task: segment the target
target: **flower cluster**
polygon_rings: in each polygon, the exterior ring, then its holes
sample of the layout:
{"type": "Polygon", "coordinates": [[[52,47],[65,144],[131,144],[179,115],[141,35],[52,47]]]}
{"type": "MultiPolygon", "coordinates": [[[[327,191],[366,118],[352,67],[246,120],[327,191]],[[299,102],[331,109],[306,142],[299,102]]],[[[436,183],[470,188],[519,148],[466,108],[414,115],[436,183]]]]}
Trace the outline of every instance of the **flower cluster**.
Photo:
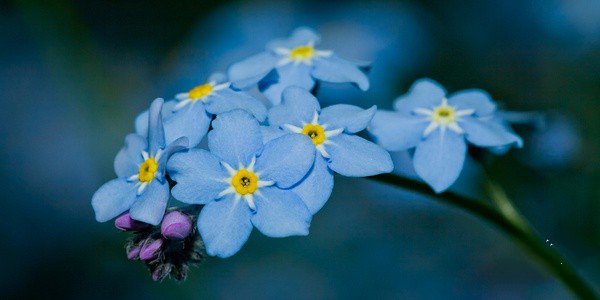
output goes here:
{"type": "Polygon", "coordinates": [[[316,49],[320,37],[311,29],[299,28],[289,38],[270,42],[267,51],[232,65],[227,75],[217,74],[187,92],[178,94],[170,101],[154,100],[147,111],[140,114],[135,121],[135,132],[126,137],[125,145],[115,158],[114,166],[117,178],[100,187],[91,200],[98,222],[115,219],[116,228],[134,232],[127,246],[127,258],[144,260],[156,281],[169,275],[180,280],[186,277],[188,267],[200,261],[205,251],[210,256],[229,257],[238,252],[248,239],[253,228],[270,237],[284,237],[308,234],[313,216],[325,205],[333,190],[335,172],[342,176],[363,177],[392,172],[394,168],[388,151],[414,150],[414,167],[421,178],[439,192],[448,188],[460,175],[468,144],[499,150],[522,143],[497,112],[495,104],[485,92],[474,90],[460,92],[447,97],[443,88],[431,80],[418,80],[408,94],[395,101],[395,112],[380,111],[374,106],[367,109],[345,104],[322,107],[311,91],[318,81],[353,83],[364,91],[370,84],[364,71],[367,64],[342,59],[330,50],[316,49]],[[255,87],[273,104],[268,109],[247,91],[255,87]],[[171,197],[190,206],[182,208],[168,208],[171,197]],[[378,144],[360,136],[366,128],[378,144]],[[208,146],[201,147],[204,137],[208,146]]]}

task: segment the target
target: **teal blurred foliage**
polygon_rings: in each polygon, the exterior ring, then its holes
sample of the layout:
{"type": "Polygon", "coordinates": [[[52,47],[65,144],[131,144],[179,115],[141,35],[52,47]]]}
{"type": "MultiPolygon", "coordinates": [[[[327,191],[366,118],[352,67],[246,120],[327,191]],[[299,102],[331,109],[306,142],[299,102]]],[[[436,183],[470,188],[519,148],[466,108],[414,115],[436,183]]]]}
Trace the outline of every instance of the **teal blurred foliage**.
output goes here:
{"type": "MultiPolygon", "coordinates": [[[[126,236],[108,223],[96,224],[90,203],[91,195],[101,183],[113,177],[112,161],[126,134],[132,131],[134,118],[156,97],[170,97],[193,86],[214,71],[223,71],[232,62],[262,50],[266,40],[284,36],[299,25],[308,25],[323,33],[323,47],[331,47],[350,58],[373,60],[372,87],[366,94],[347,86],[323,86],[319,93],[327,104],[344,102],[366,107],[375,104],[385,109],[418,78],[430,76],[452,90],[476,87],[489,91],[509,111],[547,112],[545,124],[522,122],[515,127],[525,139],[525,148],[494,159],[489,169],[542,236],[560,250],[596,287],[600,287],[600,98],[600,6],[595,0],[549,1],[323,1],[55,1],[46,3],[22,0],[0,4],[0,117],[2,208],[0,213],[1,293],[7,297],[114,298],[257,298],[352,298],[357,297],[400,298],[565,298],[569,293],[519,250],[516,245],[481,220],[426,198],[361,179],[338,178],[332,199],[314,219],[310,236],[271,240],[254,231],[248,244],[232,259],[210,259],[181,284],[171,282],[153,283],[142,264],[127,261],[123,247],[126,236]]],[[[480,166],[470,165],[455,190],[479,196],[480,166]]],[[[404,174],[412,174],[404,153],[395,154],[404,174]]]]}

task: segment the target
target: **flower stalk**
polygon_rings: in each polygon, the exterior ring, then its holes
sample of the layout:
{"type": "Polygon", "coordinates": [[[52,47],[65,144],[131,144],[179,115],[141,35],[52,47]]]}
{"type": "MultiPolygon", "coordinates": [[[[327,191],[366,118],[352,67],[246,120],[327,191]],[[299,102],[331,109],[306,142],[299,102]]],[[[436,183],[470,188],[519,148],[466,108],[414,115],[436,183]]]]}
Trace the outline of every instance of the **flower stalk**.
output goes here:
{"type": "Polygon", "coordinates": [[[368,178],[390,185],[411,190],[418,193],[432,197],[438,201],[458,207],[479,218],[484,220],[503,232],[516,242],[530,255],[539,262],[543,268],[572,291],[572,293],[581,299],[600,299],[597,293],[591,286],[561,255],[555,248],[550,247],[539,238],[526,220],[516,209],[501,187],[496,183],[488,179],[486,183],[487,191],[491,201],[496,207],[480,200],[462,196],[452,192],[437,194],[425,184],[414,180],[390,174],[383,174],[368,178]]]}

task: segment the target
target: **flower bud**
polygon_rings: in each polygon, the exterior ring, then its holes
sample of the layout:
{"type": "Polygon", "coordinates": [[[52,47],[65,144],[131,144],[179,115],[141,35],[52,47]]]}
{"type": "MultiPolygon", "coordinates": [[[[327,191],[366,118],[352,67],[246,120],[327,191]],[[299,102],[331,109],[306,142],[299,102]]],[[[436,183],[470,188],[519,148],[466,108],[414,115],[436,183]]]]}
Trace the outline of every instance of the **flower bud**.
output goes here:
{"type": "Polygon", "coordinates": [[[140,251],[139,256],[141,260],[150,260],[155,259],[159,251],[162,246],[164,241],[161,239],[154,240],[148,239],[142,246],[140,251]]]}
{"type": "Polygon", "coordinates": [[[115,219],[115,227],[123,231],[139,231],[148,227],[150,225],[145,223],[138,221],[132,219],[129,212],[127,212],[115,219]]]}
{"type": "Polygon", "coordinates": [[[164,237],[170,239],[174,239],[179,240],[184,239],[191,233],[192,229],[192,222],[189,216],[179,211],[173,211],[165,215],[161,225],[161,232],[164,237]]]}
{"type": "Polygon", "coordinates": [[[160,281],[170,274],[171,271],[173,266],[170,264],[160,264],[152,271],[151,275],[153,280],[156,281],[160,281]]]}
{"type": "Polygon", "coordinates": [[[134,260],[139,258],[140,250],[141,250],[141,246],[137,246],[133,247],[127,251],[127,258],[131,260],[134,260]]]}

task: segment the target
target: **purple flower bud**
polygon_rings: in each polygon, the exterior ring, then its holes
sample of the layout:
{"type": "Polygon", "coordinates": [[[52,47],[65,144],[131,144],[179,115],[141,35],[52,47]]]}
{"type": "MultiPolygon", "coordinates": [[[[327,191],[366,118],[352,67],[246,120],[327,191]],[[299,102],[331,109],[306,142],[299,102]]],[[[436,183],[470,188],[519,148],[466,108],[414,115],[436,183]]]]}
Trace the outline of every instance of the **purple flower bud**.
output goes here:
{"type": "Polygon", "coordinates": [[[115,227],[121,230],[126,231],[139,231],[148,227],[150,225],[145,223],[138,221],[132,219],[129,212],[127,212],[115,219],[115,227]]]}
{"type": "Polygon", "coordinates": [[[192,222],[189,216],[181,212],[177,211],[173,211],[165,215],[161,225],[161,232],[164,237],[170,239],[184,239],[191,233],[192,227],[192,222]]]}
{"type": "Polygon", "coordinates": [[[153,241],[149,238],[142,246],[140,251],[139,256],[141,260],[150,260],[155,259],[157,255],[164,242],[162,239],[158,239],[153,241]]]}
{"type": "Polygon", "coordinates": [[[133,247],[127,251],[127,258],[131,260],[134,260],[139,258],[140,250],[141,250],[141,246],[137,246],[133,247]]]}

